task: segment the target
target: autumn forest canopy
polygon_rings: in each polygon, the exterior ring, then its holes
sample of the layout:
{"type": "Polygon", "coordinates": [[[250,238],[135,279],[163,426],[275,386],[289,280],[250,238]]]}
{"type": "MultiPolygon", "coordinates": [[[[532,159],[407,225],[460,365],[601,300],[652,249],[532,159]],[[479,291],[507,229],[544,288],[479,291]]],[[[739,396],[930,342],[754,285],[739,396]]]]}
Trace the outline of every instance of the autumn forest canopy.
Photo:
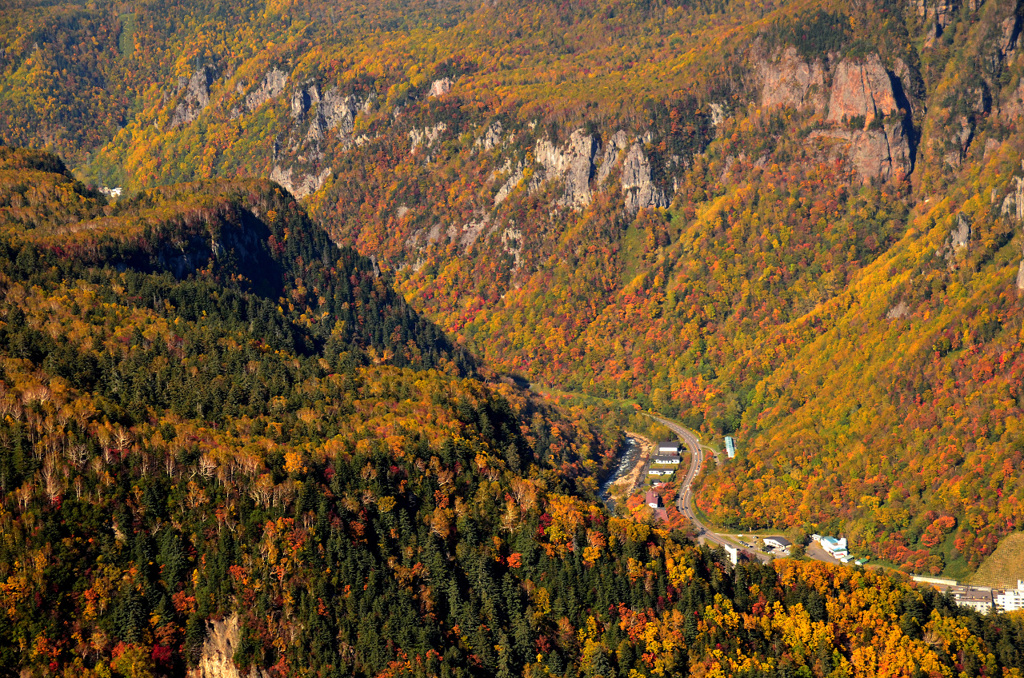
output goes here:
{"type": "Polygon", "coordinates": [[[0,676],[175,676],[196,668],[207,677],[366,676],[1021,675],[1024,626],[1018,616],[981,617],[904,575],[969,578],[1024,521],[1024,5],[1015,0],[755,2],[324,2],[320,0],[7,2],[0,20],[0,676]],[[677,511],[661,523],[632,504],[609,509],[598,497],[628,430],[655,434],[647,409],[680,421],[716,451],[732,436],[737,458],[706,463],[693,485],[698,513],[720,531],[842,535],[884,569],[838,568],[799,559],[737,565],[702,545],[677,511]]]}

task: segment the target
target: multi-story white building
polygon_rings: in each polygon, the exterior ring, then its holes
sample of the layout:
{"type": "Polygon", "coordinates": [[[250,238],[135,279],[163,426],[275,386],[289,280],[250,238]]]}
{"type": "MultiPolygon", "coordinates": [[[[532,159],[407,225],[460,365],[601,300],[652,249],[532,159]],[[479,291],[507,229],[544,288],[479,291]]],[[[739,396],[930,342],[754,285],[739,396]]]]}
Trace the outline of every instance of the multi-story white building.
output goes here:
{"type": "Polygon", "coordinates": [[[997,610],[1001,612],[1010,612],[1020,610],[1024,610],[1024,581],[1018,580],[1017,588],[997,591],[993,591],[993,601],[997,610]]]}

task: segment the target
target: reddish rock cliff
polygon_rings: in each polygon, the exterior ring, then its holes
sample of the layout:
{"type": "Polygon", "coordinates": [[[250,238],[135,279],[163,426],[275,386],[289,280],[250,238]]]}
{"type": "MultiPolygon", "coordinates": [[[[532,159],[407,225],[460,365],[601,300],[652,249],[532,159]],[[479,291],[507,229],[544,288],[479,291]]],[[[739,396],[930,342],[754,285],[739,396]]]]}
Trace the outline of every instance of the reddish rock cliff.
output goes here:
{"type": "Polygon", "coordinates": [[[866,125],[876,118],[882,118],[899,109],[897,104],[889,75],[876,54],[871,54],[863,63],[845,59],[838,65],[834,74],[829,103],[828,122],[841,123],[854,118],[863,117],[866,125]]]}

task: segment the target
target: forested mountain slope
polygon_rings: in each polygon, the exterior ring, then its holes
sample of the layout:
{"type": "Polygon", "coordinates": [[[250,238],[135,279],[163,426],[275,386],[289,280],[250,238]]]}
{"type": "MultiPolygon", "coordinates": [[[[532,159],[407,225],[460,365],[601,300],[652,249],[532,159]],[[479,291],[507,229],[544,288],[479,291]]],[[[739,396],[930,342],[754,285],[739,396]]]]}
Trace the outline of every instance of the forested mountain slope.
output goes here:
{"type": "Polygon", "coordinates": [[[194,667],[204,676],[359,676],[938,675],[1021,675],[1024,626],[1016,617],[983,618],[955,607],[951,600],[882,575],[803,562],[727,566],[722,554],[697,548],[683,537],[609,514],[593,500],[594,484],[614,440],[507,383],[470,378],[474,367],[394,294],[370,261],[331,244],[278,187],[259,181],[195,184],[150,190],[111,206],[73,180],[54,157],[3,148],[0,152],[0,490],[0,675],[140,678],[179,675],[194,667]]]}
{"type": "Polygon", "coordinates": [[[1021,5],[1009,0],[954,2],[592,2],[328,4],[308,0],[293,2],[78,4],[20,3],[1,20],[0,136],[61,151],[85,181],[134,189],[212,178],[271,178],[300,196],[334,239],[376,259],[411,305],[495,367],[568,390],[634,399],[713,435],[732,434],[741,441],[739,462],[702,479],[697,502],[715,520],[726,525],[846,532],[877,555],[915,572],[967,572],[1024,520],[1021,330],[1022,115],[1021,5]]]}

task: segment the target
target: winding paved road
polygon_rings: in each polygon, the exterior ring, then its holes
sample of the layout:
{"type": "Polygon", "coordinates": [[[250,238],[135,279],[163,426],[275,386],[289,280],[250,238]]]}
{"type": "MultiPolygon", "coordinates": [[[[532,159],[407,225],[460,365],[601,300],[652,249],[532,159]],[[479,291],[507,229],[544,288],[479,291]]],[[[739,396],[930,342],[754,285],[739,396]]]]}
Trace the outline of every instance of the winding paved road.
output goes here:
{"type": "MultiPolygon", "coordinates": [[[[677,508],[695,527],[699,536],[715,544],[732,548],[733,544],[711,531],[697,518],[693,508],[693,497],[692,484],[702,465],[704,453],[698,437],[695,433],[671,421],[659,416],[650,414],[650,416],[667,427],[678,436],[690,453],[691,457],[690,467],[682,484],[677,500],[677,508]]],[[[739,549],[750,558],[756,558],[765,562],[770,561],[770,556],[750,549],[739,549]]]]}

